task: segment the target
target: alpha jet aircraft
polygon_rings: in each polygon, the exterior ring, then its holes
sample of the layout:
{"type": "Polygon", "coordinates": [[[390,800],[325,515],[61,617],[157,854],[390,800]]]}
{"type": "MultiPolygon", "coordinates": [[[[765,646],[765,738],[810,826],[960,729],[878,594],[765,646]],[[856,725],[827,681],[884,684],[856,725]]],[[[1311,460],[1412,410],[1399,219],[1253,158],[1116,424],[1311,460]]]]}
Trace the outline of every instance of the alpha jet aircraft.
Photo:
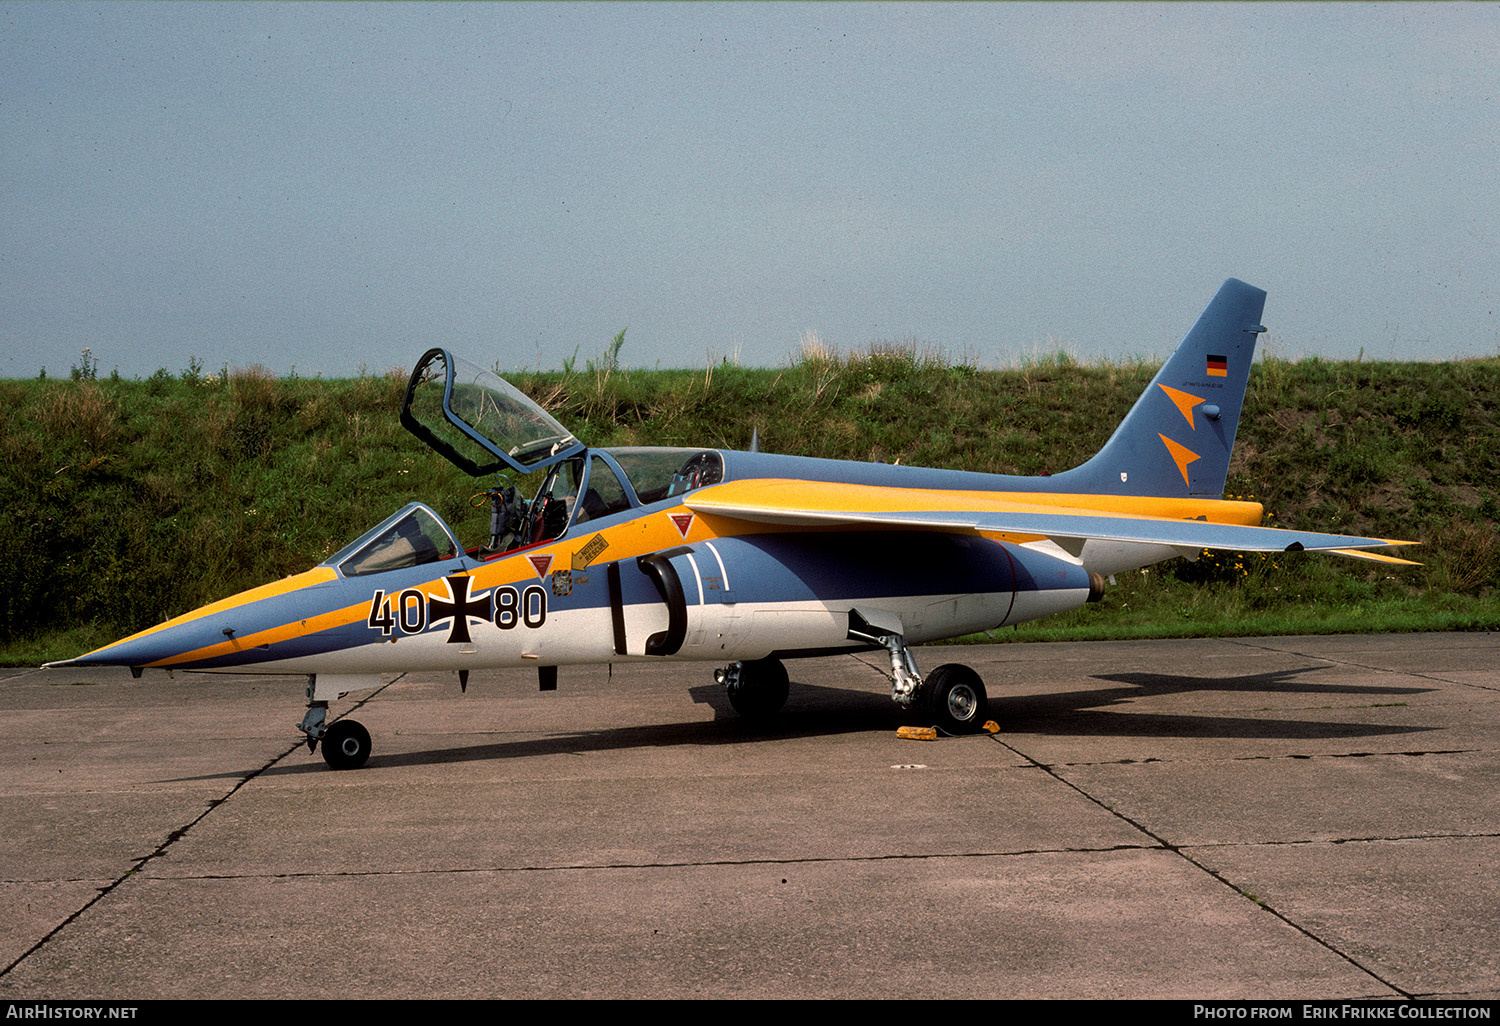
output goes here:
{"type": "Polygon", "coordinates": [[[1406,542],[1259,527],[1261,505],[1221,498],[1266,294],[1233,278],[1225,283],[1101,451],[1076,469],[1036,478],[711,449],[586,447],[545,411],[502,379],[436,348],[424,354],[411,375],[400,416],[406,428],[470,475],[495,478],[489,540],[469,549],[427,504],[408,504],[313,569],[209,605],[57,666],[123,665],[128,667],[309,675],[308,710],[299,728],[333,768],[359,767],[371,754],[370,734],[352,719],[327,720],[328,702],[379,685],[381,673],[455,670],[464,687],[472,669],[536,666],[542,690],[556,688],[557,666],[625,661],[698,660],[723,664],[715,675],[742,717],[767,717],[779,711],[789,695],[785,659],[864,649],[887,650],[894,701],[951,733],[974,730],[986,719],[986,689],[975,671],[955,663],[921,673],[912,646],[1071,610],[1101,595],[1107,575],[1210,549],[1264,552],[1305,549],[1405,562],[1365,551],[1406,542]],[[519,496],[509,477],[542,474],[531,499],[519,496]]]}

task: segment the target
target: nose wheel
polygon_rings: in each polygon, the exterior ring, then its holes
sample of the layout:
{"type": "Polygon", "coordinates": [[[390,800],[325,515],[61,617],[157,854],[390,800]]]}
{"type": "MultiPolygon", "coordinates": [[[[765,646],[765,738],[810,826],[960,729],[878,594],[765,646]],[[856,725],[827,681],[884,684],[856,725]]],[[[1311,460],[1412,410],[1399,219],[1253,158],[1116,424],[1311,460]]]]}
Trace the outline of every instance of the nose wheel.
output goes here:
{"type": "Polygon", "coordinates": [[[322,739],[323,757],[328,766],[336,770],[360,768],[365,764],[371,754],[371,740],[369,732],[357,721],[342,719],[328,726],[322,739]]]}

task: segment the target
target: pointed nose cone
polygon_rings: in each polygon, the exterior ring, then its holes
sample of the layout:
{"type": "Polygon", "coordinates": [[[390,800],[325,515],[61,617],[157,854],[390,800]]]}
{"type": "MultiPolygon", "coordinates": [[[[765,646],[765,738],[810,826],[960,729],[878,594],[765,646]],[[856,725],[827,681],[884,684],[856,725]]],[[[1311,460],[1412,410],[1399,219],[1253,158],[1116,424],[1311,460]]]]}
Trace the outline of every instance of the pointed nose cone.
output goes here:
{"type": "Polygon", "coordinates": [[[308,591],[338,579],[330,567],[319,567],[224,599],[76,658],[46,664],[47,668],[86,666],[169,667],[193,668],[229,662],[244,663],[244,652],[260,649],[266,651],[280,628],[308,614],[314,603],[308,591]]]}
{"type": "Polygon", "coordinates": [[[48,667],[73,666],[117,666],[140,667],[163,665],[177,665],[188,661],[192,653],[226,640],[226,636],[215,631],[213,619],[185,622],[180,618],[113,643],[74,659],[47,664],[48,667]]]}

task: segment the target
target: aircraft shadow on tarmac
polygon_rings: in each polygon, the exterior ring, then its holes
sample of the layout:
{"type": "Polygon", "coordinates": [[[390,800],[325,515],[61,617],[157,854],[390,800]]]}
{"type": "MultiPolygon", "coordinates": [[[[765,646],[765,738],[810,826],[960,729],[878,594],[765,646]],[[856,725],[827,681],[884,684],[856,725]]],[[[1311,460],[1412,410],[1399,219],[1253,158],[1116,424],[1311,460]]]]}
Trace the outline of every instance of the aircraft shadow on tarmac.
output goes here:
{"type": "Polygon", "coordinates": [[[1026,696],[1001,701],[1002,731],[1055,735],[1142,737],[1259,738],[1333,739],[1420,732],[1436,728],[1411,725],[1352,722],[1330,715],[1335,712],[1405,704],[1400,699],[1432,690],[1424,687],[1400,687],[1297,680],[1303,674],[1336,670],[1334,666],[1324,665],[1226,677],[1149,673],[1094,674],[1089,679],[1117,683],[1123,687],[1026,696]],[[1154,712],[1147,709],[1112,711],[1106,707],[1192,693],[1235,693],[1249,700],[1258,692],[1266,693],[1268,712],[1280,709],[1287,694],[1318,696],[1327,702],[1307,707],[1308,717],[1295,719],[1224,715],[1207,709],[1201,712],[1154,712]],[[1359,696],[1372,699],[1367,705],[1349,701],[1359,696]]]}
{"type": "MultiPolygon", "coordinates": [[[[1001,682],[992,688],[991,716],[1001,724],[1001,737],[1011,734],[1185,738],[1283,738],[1336,739],[1422,732],[1436,727],[1347,721],[1336,712],[1401,704],[1402,697],[1425,693],[1431,688],[1375,686],[1298,680],[1304,674],[1334,670],[1332,666],[1309,667],[1228,677],[1149,673],[1095,674],[1089,679],[1116,683],[1122,686],[1008,697],[1001,682]],[[1106,708],[1194,692],[1239,694],[1249,700],[1262,691],[1269,700],[1295,692],[1330,701],[1308,709],[1306,718],[1225,715],[1211,711],[1164,713],[1106,708]],[[1371,699],[1367,706],[1348,702],[1356,696],[1371,699]]],[[[372,768],[489,761],[649,747],[706,746],[889,730],[911,720],[883,694],[863,690],[793,682],[786,710],[767,724],[746,723],[732,711],[721,686],[708,684],[688,689],[695,703],[712,707],[715,719],[673,723],[648,723],[406,752],[375,752],[369,760],[372,768]]],[[[275,765],[264,772],[275,775],[326,771],[320,759],[275,765]]]]}
{"type": "MultiPolygon", "coordinates": [[[[384,752],[377,746],[368,763],[370,767],[416,766],[461,762],[475,762],[628,749],[685,745],[706,746],[750,741],[858,733],[874,730],[892,730],[908,720],[886,695],[864,691],[791,682],[787,708],[772,720],[761,724],[746,722],[733,711],[721,685],[709,684],[688,689],[695,703],[712,707],[715,719],[673,723],[648,723],[591,730],[560,732],[522,739],[406,752],[384,752]]],[[[277,776],[329,772],[320,757],[300,761],[278,762],[252,775],[277,776]]],[[[170,782],[247,778],[244,770],[174,779],[170,782]]]]}

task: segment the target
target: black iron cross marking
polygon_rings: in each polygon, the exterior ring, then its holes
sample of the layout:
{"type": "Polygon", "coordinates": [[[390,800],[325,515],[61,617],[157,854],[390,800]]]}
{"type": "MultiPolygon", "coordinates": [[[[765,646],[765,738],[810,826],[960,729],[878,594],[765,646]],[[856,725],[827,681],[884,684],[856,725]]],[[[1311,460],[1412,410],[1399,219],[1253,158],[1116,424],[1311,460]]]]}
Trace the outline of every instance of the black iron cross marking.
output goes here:
{"type": "Polygon", "coordinates": [[[453,621],[447,643],[471,643],[468,618],[472,616],[489,621],[492,616],[492,601],[490,593],[473,599],[468,596],[470,577],[454,575],[445,578],[453,601],[449,601],[433,596],[428,599],[429,623],[435,625],[440,621],[451,617],[453,621]]]}

